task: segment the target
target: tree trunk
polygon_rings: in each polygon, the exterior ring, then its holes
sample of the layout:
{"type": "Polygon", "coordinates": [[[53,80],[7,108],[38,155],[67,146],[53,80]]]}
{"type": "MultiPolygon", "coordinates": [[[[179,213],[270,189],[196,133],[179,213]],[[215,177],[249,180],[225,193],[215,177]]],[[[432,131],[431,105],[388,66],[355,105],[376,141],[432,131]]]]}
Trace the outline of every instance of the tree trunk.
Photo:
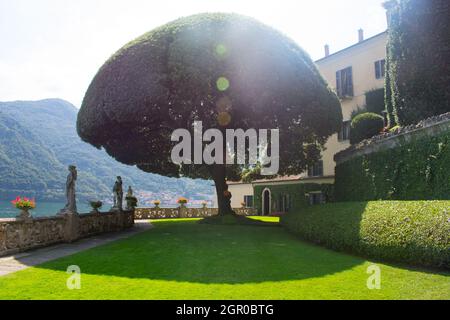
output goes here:
{"type": "Polygon", "coordinates": [[[216,166],[212,169],[212,176],[215,183],[216,190],[219,210],[219,216],[232,215],[236,214],[231,207],[231,197],[227,197],[225,194],[226,191],[228,191],[228,186],[226,182],[226,168],[223,164],[222,165],[216,166]]]}

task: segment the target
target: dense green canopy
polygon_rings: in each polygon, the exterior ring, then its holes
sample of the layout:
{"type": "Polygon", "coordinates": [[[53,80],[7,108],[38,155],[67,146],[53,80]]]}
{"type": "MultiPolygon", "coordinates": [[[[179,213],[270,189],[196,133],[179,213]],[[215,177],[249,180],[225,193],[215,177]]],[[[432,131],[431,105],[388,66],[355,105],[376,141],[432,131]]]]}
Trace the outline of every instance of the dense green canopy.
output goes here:
{"type": "MultiPolygon", "coordinates": [[[[297,173],[305,169],[307,162],[316,160],[327,138],[340,128],[342,117],[339,101],[323,79],[309,56],[292,41],[273,29],[253,19],[238,14],[201,14],[176,20],[152,31],[129,43],[108,60],[95,77],[87,92],[78,117],[78,131],[81,138],[99,148],[103,147],[109,154],[121,162],[137,166],[146,171],[171,176],[186,175],[192,177],[214,178],[210,171],[200,166],[175,166],[170,159],[171,150],[174,144],[170,142],[170,136],[175,129],[183,128],[191,130],[194,120],[203,121],[203,128],[280,129],[280,174],[297,173]]],[[[230,170],[224,175],[235,178],[237,170],[230,170]]]]}
{"type": "Polygon", "coordinates": [[[390,0],[384,4],[388,10],[389,24],[389,41],[387,51],[386,105],[390,118],[391,126],[395,123],[403,126],[415,124],[426,118],[450,112],[450,7],[447,1],[400,0],[390,0]]]}

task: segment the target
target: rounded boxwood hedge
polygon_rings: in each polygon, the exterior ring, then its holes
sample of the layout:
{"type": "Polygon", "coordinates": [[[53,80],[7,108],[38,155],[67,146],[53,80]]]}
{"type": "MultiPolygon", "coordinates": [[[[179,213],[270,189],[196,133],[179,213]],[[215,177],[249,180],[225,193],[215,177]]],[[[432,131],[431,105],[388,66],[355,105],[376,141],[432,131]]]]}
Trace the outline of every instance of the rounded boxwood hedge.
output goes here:
{"type": "Polygon", "coordinates": [[[369,258],[432,267],[450,269],[450,201],[374,201],[372,202],[343,202],[310,207],[299,212],[288,214],[282,217],[281,222],[286,228],[306,240],[337,250],[358,254],[369,258]]]}
{"type": "Polygon", "coordinates": [[[352,120],[351,124],[350,143],[352,144],[356,144],[366,139],[368,139],[380,133],[384,127],[384,118],[378,114],[372,113],[365,113],[358,115],[352,120]]]}

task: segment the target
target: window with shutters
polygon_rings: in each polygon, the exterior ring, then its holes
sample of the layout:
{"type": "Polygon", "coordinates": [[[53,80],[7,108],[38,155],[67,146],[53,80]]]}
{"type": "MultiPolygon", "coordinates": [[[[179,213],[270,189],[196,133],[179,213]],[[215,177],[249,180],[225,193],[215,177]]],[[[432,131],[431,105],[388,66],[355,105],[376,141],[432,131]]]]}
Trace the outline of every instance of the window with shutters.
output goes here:
{"type": "Polygon", "coordinates": [[[289,212],[290,206],[290,195],[288,194],[280,194],[278,200],[278,208],[279,212],[281,212],[285,213],[289,212]]]}
{"type": "Polygon", "coordinates": [[[341,129],[338,135],[338,141],[340,141],[341,142],[350,140],[351,121],[346,121],[344,122],[343,123],[341,129]]]}
{"type": "Polygon", "coordinates": [[[336,75],[336,79],[337,85],[336,87],[338,96],[342,98],[347,97],[353,97],[354,95],[353,82],[352,67],[349,67],[344,69],[337,71],[336,75]]]}
{"type": "Polygon", "coordinates": [[[313,165],[308,167],[308,176],[311,177],[319,177],[323,176],[324,172],[323,165],[323,161],[318,161],[313,165]]]}
{"type": "Polygon", "coordinates": [[[374,62],[376,63],[375,64],[375,73],[376,79],[381,79],[385,77],[385,59],[374,62]]]}
{"type": "Polygon", "coordinates": [[[253,202],[254,197],[249,195],[245,196],[244,197],[244,201],[246,208],[253,208],[254,205],[253,202]]]}
{"type": "Polygon", "coordinates": [[[310,205],[318,205],[323,204],[327,201],[325,201],[325,197],[323,193],[321,192],[311,192],[313,193],[309,193],[309,201],[310,205]]]}

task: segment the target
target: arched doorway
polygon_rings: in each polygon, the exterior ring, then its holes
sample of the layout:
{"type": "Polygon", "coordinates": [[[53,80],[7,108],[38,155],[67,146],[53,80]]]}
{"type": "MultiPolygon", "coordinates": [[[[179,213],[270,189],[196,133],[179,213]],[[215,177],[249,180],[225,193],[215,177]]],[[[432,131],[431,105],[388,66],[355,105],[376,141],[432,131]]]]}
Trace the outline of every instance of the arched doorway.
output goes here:
{"type": "Polygon", "coordinates": [[[267,216],[271,214],[271,193],[270,189],[266,188],[267,189],[264,189],[262,196],[262,214],[263,216],[267,216]]]}

